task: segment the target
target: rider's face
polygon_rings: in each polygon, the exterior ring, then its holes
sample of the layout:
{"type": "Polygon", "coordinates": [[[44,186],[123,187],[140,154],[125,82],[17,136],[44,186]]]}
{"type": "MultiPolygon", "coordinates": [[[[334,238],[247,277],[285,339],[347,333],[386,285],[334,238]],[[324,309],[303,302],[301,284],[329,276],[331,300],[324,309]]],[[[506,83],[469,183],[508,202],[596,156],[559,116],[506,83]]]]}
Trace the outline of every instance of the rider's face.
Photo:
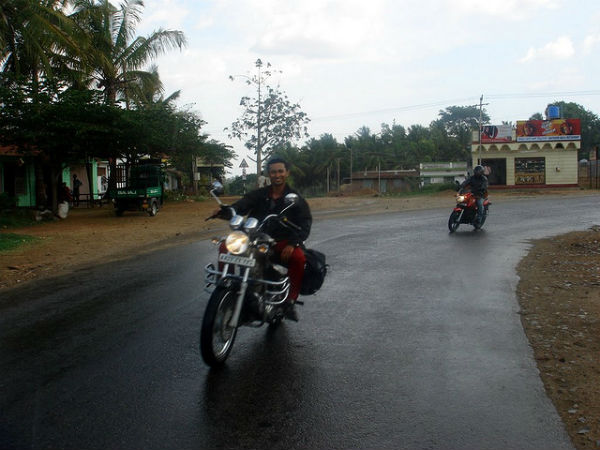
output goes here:
{"type": "Polygon", "coordinates": [[[286,168],[284,163],[274,163],[269,166],[269,174],[271,185],[277,186],[285,184],[287,178],[289,174],[289,172],[286,168]]]}

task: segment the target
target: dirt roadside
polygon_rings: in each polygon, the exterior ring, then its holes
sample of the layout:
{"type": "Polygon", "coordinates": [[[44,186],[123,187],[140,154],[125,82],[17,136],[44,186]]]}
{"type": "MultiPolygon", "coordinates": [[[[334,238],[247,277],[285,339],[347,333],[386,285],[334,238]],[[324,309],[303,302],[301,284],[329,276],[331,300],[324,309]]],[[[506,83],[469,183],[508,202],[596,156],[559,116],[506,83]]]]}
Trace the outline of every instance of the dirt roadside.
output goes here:
{"type": "MultiPolygon", "coordinates": [[[[579,449],[600,448],[600,227],[534,242],[531,250],[516,268],[520,277],[517,293],[521,307],[521,321],[533,349],[540,374],[549,396],[555,405],[575,446],[579,449]]],[[[90,265],[138,256],[156,249],[218,235],[227,228],[225,222],[204,220],[215,208],[215,202],[186,202],[167,203],[155,218],[141,213],[125,213],[124,217],[116,218],[112,207],[73,209],[66,220],[46,223],[30,227],[0,231],[37,236],[39,240],[10,252],[0,254],[0,297],[3,290],[34,280],[63,274],[90,265]]],[[[432,196],[392,198],[367,196],[317,198],[308,200],[315,218],[356,215],[442,207],[453,207],[453,193],[443,192],[432,196]]],[[[493,201],[505,201],[511,198],[534,197],[538,195],[587,195],[596,193],[577,190],[545,190],[541,192],[494,192],[490,194],[493,201]]]]}

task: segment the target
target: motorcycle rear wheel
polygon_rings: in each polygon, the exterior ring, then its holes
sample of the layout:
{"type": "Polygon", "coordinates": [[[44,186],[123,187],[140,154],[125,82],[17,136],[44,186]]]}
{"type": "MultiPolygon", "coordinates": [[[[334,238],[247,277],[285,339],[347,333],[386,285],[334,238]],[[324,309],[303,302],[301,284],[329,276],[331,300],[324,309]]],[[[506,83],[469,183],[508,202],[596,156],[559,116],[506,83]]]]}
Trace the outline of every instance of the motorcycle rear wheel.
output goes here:
{"type": "Polygon", "coordinates": [[[236,298],[235,292],[223,287],[217,287],[213,292],[210,298],[205,311],[200,336],[200,349],[202,357],[206,364],[212,367],[218,367],[223,365],[232,349],[237,332],[237,327],[233,327],[229,325],[231,319],[235,308],[236,298]]]}
{"type": "Polygon", "coordinates": [[[449,230],[451,233],[456,231],[458,228],[460,224],[459,218],[460,214],[461,213],[457,211],[453,211],[450,216],[449,218],[448,225],[449,230]]]}

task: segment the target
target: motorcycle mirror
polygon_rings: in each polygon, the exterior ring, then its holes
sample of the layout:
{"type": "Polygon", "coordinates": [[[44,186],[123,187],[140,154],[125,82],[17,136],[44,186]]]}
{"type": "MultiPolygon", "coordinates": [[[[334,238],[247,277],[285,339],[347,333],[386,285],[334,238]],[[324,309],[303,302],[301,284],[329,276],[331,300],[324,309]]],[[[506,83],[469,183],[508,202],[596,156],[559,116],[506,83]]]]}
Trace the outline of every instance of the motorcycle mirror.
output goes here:
{"type": "Polygon", "coordinates": [[[296,193],[290,193],[285,196],[284,201],[286,205],[284,209],[282,210],[280,214],[282,214],[286,211],[293,206],[298,203],[299,197],[296,193]]]}
{"type": "Polygon", "coordinates": [[[218,196],[223,194],[224,192],[224,188],[222,184],[218,181],[217,182],[216,180],[211,183],[211,192],[218,196]]]}
{"type": "Polygon", "coordinates": [[[285,196],[285,203],[288,205],[292,205],[297,203],[299,198],[297,194],[293,193],[290,193],[285,196]]]}

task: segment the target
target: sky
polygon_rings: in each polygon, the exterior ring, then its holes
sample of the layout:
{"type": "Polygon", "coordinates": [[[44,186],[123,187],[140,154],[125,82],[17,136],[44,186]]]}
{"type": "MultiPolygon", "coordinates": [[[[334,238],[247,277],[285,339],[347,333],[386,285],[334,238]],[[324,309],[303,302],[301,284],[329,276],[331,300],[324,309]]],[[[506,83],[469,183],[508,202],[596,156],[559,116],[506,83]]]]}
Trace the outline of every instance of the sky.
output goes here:
{"type": "Polygon", "coordinates": [[[226,130],[243,112],[239,103],[242,96],[256,96],[256,88],[246,85],[244,77],[256,74],[255,61],[259,58],[278,71],[268,82],[279,86],[311,119],[308,129],[310,137],[318,138],[325,133],[332,134],[340,142],[365,125],[374,133],[380,131],[382,123],[407,127],[418,124],[428,126],[446,107],[479,105],[481,96],[491,124],[528,119],[534,113],[543,113],[547,105],[555,101],[575,102],[600,116],[600,1],[592,0],[279,0],[144,0],[145,7],[136,34],[145,36],[161,28],[184,31],[188,44],[183,50],[173,50],[155,59],[167,96],[180,89],[179,107],[196,111],[207,123],[202,131],[217,141],[232,145],[238,157],[230,174],[239,174],[242,157],[253,168],[252,155],[239,139],[229,139],[226,130]]]}

